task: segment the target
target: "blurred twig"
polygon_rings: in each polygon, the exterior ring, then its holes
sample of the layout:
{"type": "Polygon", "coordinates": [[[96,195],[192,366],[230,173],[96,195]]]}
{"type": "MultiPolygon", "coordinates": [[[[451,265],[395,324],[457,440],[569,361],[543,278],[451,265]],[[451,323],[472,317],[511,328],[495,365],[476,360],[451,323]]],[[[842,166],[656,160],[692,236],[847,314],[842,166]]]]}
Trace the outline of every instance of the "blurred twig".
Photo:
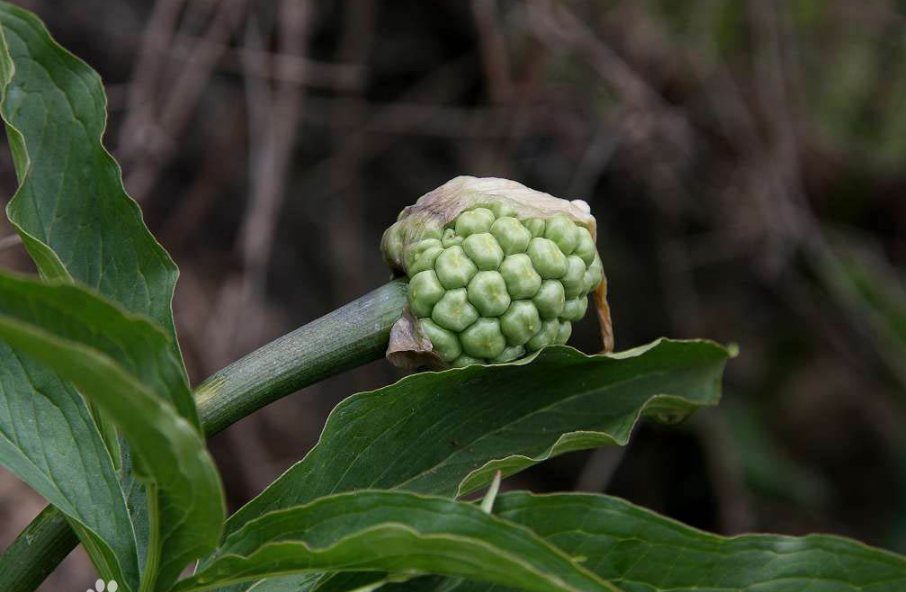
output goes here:
{"type": "MultiPolygon", "coordinates": [[[[236,251],[242,262],[240,273],[229,276],[223,284],[208,325],[208,344],[220,344],[213,366],[233,358],[236,352],[238,330],[243,329],[245,342],[255,344],[259,338],[256,324],[239,322],[244,318],[255,318],[259,308],[271,255],[277,219],[285,196],[286,178],[301,105],[301,91],[295,83],[280,79],[272,92],[261,77],[249,74],[245,79],[249,119],[251,192],[236,244],[236,251]]],[[[303,55],[311,19],[309,3],[287,0],[279,5],[277,21],[277,36],[283,51],[290,55],[303,55]]],[[[254,49],[263,45],[256,26],[257,20],[252,19],[247,29],[246,40],[254,49]]],[[[258,63],[251,60],[245,64],[248,71],[254,70],[258,63]]]]}
{"type": "Polygon", "coordinates": [[[478,31],[483,64],[491,101],[497,104],[508,103],[512,95],[513,86],[510,77],[510,61],[503,33],[504,29],[498,21],[496,12],[497,8],[497,0],[472,0],[472,10],[478,31]]]}
{"type": "MultiPolygon", "coordinates": [[[[336,156],[331,165],[331,191],[335,196],[331,201],[328,239],[331,247],[334,292],[343,302],[366,291],[367,281],[359,271],[364,268],[364,255],[367,251],[364,241],[365,233],[364,205],[367,189],[362,181],[364,157],[369,136],[362,137],[360,142],[349,143],[344,136],[345,126],[362,127],[369,110],[359,87],[340,94],[331,105],[328,120],[333,131],[332,151],[336,156]]],[[[335,58],[337,62],[359,71],[364,70],[375,27],[377,4],[374,0],[348,0],[344,5],[343,25],[335,58]]]]}
{"type": "Polygon", "coordinates": [[[624,446],[617,446],[600,448],[595,450],[591,453],[576,482],[574,491],[598,493],[604,492],[611,481],[627,452],[629,445],[624,446]]]}
{"type": "Polygon", "coordinates": [[[2,238],[0,238],[0,252],[7,250],[21,244],[21,237],[17,234],[13,234],[2,238]]]}
{"type": "MultiPolygon", "coordinates": [[[[362,72],[358,65],[317,61],[301,56],[267,51],[248,47],[232,48],[224,43],[210,49],[222,55],[219,65],[227,69],[241,73],[245,76],[262,77],[290,82],[300,86],[328,88],[338,90],[356,90],[362,86],[362,72]]],[[[208,40],[184,36],[176,36],[177,41],[183,41],[167,51],[167,55],[182,60],[190,58],[192,54],[188,49],[199,44],[212,45],[208,40]]]]}
{"type": "Polygon", "coordinates": [[[143,199],[154,185],[162,169],[173,156],[173,146],[187,123],[219,57],[245,9],[248,0],[225,0],[219,4],[202,38],[198,39],[178,71],[164,80],[165,69],[156,49],[172,43],[177,14],[183,0],[159,0],[147,36],[148,44],[133,83],[135,91],[130,91],[130,104],[141,105],[134,112],[130,112],[120,134],[120,151],[127,170],[126,187],[137,200],[143,199]],[[155,102],[149,100],[164,88],[168,91],[155,102]],[[157,7],[163,5],[158,13],[157,7]]]}
{"type": "Polygon", "coordinates": [[[726,422],[720,414],[706,412],[694,416],[690,421],[690,427],[697,433],[699,442],[704,449],[708,473],[718,500],[718,514],[721,533],[730,535],[750,531],[755,524],[749,497],[744,486],[743,466],[726,422]]]}

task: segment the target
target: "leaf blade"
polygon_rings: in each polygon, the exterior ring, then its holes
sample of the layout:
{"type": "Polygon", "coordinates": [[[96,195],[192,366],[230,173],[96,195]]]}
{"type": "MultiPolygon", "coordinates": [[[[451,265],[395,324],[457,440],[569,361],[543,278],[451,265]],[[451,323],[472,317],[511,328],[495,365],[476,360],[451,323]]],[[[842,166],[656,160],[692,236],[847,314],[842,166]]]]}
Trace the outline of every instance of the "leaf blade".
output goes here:
{"type": "Polygon", "coordinates": [[[213,550],[219,540],[226,511],[218,473],[198,430],[175,410],[171,402],[153,391],[165,387],[151,380],[146,387],[144,374],[165,375],[160,369],[169,364],[171,373],[179,379],[180,374],[164,333],[145,319],[128,314],[81,287],[70,284],[52,285],[0,273],[0,337],[16,350],[24,352],[54,370],[59,376],[76,384],[82,394],[94,401],[118,424],[146,472],[145,476],[157,483],[160,494],[162,534],[158,590],[168,588],[188,562],[213,550]]]}
{"type": "MultiPolygon", "coordinates": [[[[3,100],[0,107],[20,184],[7,209],[8,218],[35,262],[42,277],[52,280],[81,282],[134,313],[146,315],[165,329],[179,375],[168,391],[154,390],[173,401],[178,411],[200,431],[200,423],[193,398],[184,383],[188,383],[175,330],[171,304],[179,269],[147,229],[138,206],[125,192],[119,167],[101,143],[106,126],[106,99],[100,78],[89,66],[55,42],[35,14],[0,1],[0,30],[3,34],[0,68],[3,100]]],[[[145,494],[132,496],[137,487],[127,462],[120,484],[131,493],[127,507],[134,522],[135,544],[142,563],[146,554],[148,526],[145,494]]],[[[117,470],[128,451],[120,448],[115,428],[91,403],[89,407],[117,470]]],[[[74,440],[95,438],[88,424],[74,440]]],[[[95,541],[84,541],[91,550],[95,541]]]]}
{"type": "Polygon", "coordinates": [[[180,583],[174,592],[198,592],[222,585],[265,577],[270,574],[306,573],[337,569],[344,571],[388,571],[399,574],[423,572],[472,577],[499,584],[517,584],[538,592],[618,592],[614,588],[576,564],[552,546],[543,543],[529,531],[488,515],[476,506],[448,499],[401,492],[365,490],[320,498],[308,504],[270,513],[250,522],[224,542],[214,561],[193,577],[180,583]]]}
{"type": "MultiPolygon", "coordinates": [[[[35,262],[42,277],[60,281],[75,280],[94,289],[131,312],[146,315],[162,327],[170,337],[170,347],[183,368],[171,308],[178,270],[168,254],[148,230],[137,203],[124,192],[119,166],[101,143],[106,126],[106,99],[100,77],[88,65],[56,43],[35,14],[0,1],[0,22],[3,34],[2,69],[3,97],[0,113],[5,121],[20,185],[7,207],[7,215],[35,262]]],[[[181,413],[201,429],[193,399],[185,393],[173,393],[174,402],[181,413]]]]}
{"type": "MultiPolygon", "coordinates": [[[[906,586],[906,558],[847,539],[830,535],[810,535],[799,537],[764,534],[723,537],[695,529],[618,498],[603,495],[577,494],[536,495],[524,492],[501,494],[495,507],[500,517],[525,526],[569,554],[586,557],[582,564],[603,578],[609,578],[627,591],[656,589],[662,592],[679,592],[694,586],[698,589],[719,592],[744,589],[762,592],[782,592],[807,588],[811,592],[896,592],[906,586]]],[[[386,587],[387,592],[431,591],[486,592],[491,588],[475,582],[452,583],[437,578],[386,587]]]]}
{"type": "Polygon", "coordinates": [[[471,367],[409,376],[388,387],[355,395],[339,404],[330,415],[318,445],[255,499],[232,516],[227,524],[228,533],[237,530],[247,521],[275,509],[300,504],[325,495],[363,488],[399,488],[424,494],[462,495],[488,484],[498,469],[507,475],[563,452],[593,446],[624,443],[642,414],[688,413],[695,409],[716,404],[720,396],[719,378],[731,352],[713,343],[660,340],[645,347],[619,354],[587,356],[569,347],[548,348],[515,364],[471,367]]]}
{"type": "Polygon", "coordinates": [[[90,412],[76,389],[30,357],[17,353],[0,340],[0,400],[5,401],[0,407],[0,462],[63,512],[71,523],[80,525],[86,530],[81,534],[93,537],[101,555],[91,555],[110,568],[98,570],[102,576],[116,580],[131,589],[138,585],[139,572],[135,541],[129,516],[116,473],[104,443],[94,426],[90,412]],[[115,566],[109,555],[115,556],[115,566]],[[109,550],[100,549],[105,544],[109,550]]]}

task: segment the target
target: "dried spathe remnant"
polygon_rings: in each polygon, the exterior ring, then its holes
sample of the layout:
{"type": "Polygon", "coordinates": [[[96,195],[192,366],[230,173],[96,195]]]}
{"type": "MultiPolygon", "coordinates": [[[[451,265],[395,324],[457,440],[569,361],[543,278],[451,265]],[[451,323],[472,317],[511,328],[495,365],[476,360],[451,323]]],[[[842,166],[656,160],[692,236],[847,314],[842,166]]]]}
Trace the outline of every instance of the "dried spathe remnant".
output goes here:
{"type": "Polygon", "coordinates": [[[391,359],[396,365],[445,367],[512,361],[548,345],[567,343],[573,324],[585,317],[589,295],[593,296],[601,324],[604,350],[612,349],[612,338],[603,267],[595,245],[596,224],[584,202],[562,200],[508,180],[457,177],[405,209],[396,223],[386,231],[381,244],[385,258],[397,274],[409,276],[409,311],[412,316],[395,328],[390,347],[391,359]],[[418,335],[405,334],[416,330],[418,335]]]}

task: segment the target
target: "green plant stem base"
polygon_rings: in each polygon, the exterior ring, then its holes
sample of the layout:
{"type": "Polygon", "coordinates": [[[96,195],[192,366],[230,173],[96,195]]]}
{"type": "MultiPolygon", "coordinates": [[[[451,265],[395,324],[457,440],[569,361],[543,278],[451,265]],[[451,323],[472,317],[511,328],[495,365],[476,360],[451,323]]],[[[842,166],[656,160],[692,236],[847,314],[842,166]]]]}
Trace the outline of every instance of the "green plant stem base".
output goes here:
{"type": "MultiPolygon", "coordinates": [[[[195,400],[205,434],[210,437],[266,405],[316,382],[383,357],[387,347],[391,327],[401,315],[407,301],[408,284],[402,280],[394,280],[350,303],[262,347],[212,375],[195,389],[195,400]]],[[[69,554],[79,542],[62,512],[49,504],[0,556],[0,572],[3,576],[4,592],[32,592],[69,554]]]]}
{"type": "Polygon", "coordinates": [[[30,592],[36,589],[71,552],[80,543],[62,512],[52,505],[48,505],[18,536],[5,552],[0,557],[0,571],[3,575],[3,580],[9,592],[30,592]]]}

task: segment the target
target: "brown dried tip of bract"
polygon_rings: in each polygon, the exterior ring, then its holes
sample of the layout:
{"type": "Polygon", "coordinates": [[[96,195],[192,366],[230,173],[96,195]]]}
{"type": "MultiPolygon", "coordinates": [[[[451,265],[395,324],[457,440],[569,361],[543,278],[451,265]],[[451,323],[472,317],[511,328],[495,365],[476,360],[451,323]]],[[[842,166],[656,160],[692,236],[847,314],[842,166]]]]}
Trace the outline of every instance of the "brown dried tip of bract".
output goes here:
{"type": "Polygon", "coordinates": [[[437,370],[445,369],[449,366],[434,352],[430,339],[420,330],[416,319],[407,308],[401,318],[392,326],[389,345],[385,356],[395,367],[407,369],[427,368],[437,370]]]}
{"type": "MultiPolygon", "coordinates": [[[[406,276],[406,250],[427,238],[441,238],[445,226],[456,219],[461,213],[472,208],[502,206],[512,211],[519,219],[542,218],[563,215],[588,229],[593,239],[597,239],[596,222],[587,203],[581,200],[569,201],[529,188],[519,182],[498,178],[479,178],[468,176],[459,176],[419,198],[415,204],[406,207],[400,214],[396,223],[386,230],[382,238],[381,247],[383,257],[395,275],[406,276]]],[[[430,341],[422,332],[412,317],[404,315],[393,328],[387,358],[395,365],[406,368],[425,367],[437,368],[446,366],[432,350],[430,341]]],[[[600,325],[604,353],[612,351],[614,343],[609,307],[606,300],[607,283],[605,276],[592,294],[600,325]]]]}

